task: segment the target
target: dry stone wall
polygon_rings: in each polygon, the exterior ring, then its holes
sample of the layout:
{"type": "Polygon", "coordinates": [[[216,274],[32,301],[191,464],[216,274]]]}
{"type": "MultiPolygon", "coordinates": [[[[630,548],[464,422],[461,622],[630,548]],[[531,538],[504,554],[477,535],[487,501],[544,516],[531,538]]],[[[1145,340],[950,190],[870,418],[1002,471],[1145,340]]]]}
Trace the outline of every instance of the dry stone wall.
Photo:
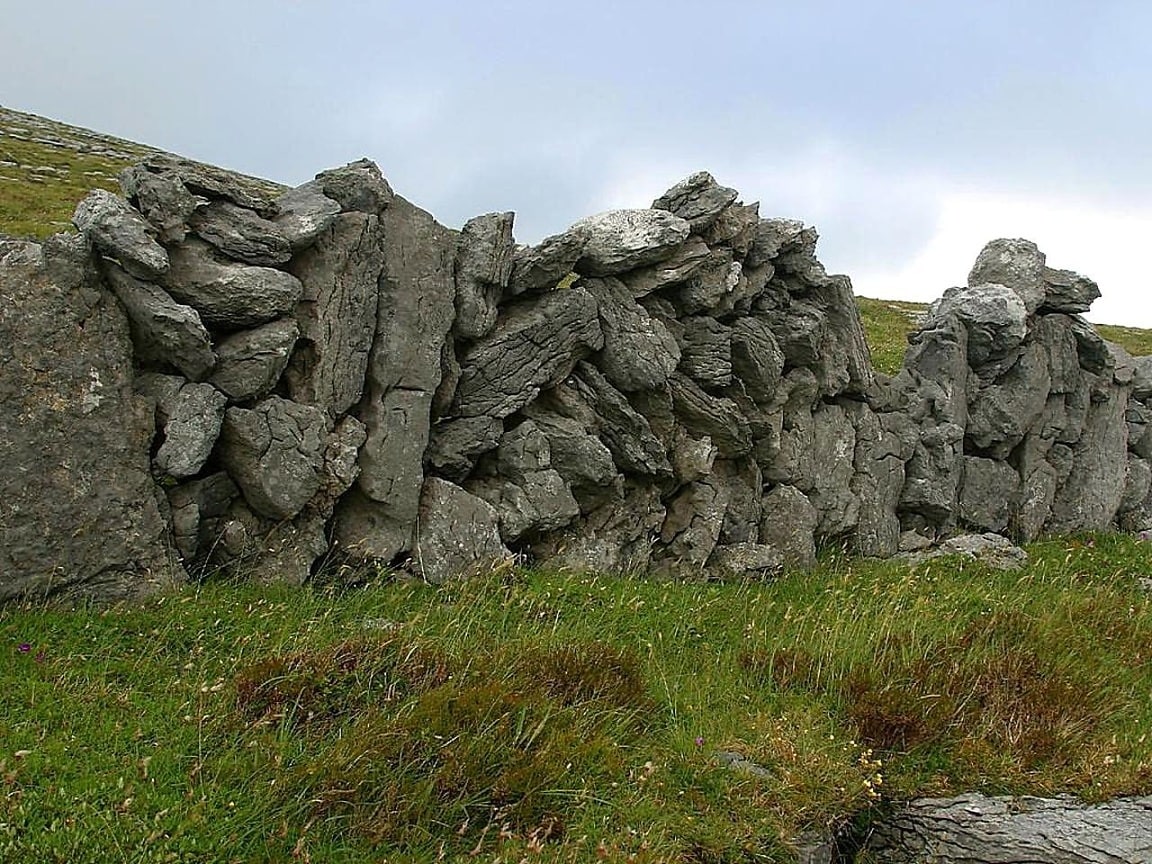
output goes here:
{"type": "Polygon", "coordinates": [[[123,174],[124,197],[95,191],[76,208],[78,235],[44,242],[0,241],[0,530],[0,599],[58,591],[117,598],[225,567],[262,579],[301,582],[332,556],[402,565],[437,583],[514,554],[551,566],[745,579],[812,564],[820,542],[844,542],[861,555],[889,556],[971,530],[1030,540],[1043,532],[1152,526],[1152,358],[1131,359],[1079,317],[1099,293],[1090,279],[1049,268],[1034,244],[996,240],[981,253],[965,288],[947,291],[912,337],[903,370],[891,380],[873,372],[848,277],[827,274],[815,255],[817,233],[797,221],[767,218],[704,172],[682,181],[646,208],[595,215],[532,247],[515,244],[512,213],[486,214],[453,231],[393,192],[374,163],[355,162],[277,196],[245,177],[159,155],[123,174]]]}

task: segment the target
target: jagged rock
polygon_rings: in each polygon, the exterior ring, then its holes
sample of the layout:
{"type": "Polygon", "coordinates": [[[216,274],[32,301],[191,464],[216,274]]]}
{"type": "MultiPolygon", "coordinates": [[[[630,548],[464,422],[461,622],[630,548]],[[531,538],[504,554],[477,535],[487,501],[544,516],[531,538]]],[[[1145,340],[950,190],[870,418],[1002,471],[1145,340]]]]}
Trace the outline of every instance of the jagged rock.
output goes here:
{"type": "Polygon", "coordinates": [[[551,566],[602,574],[613,573],[637,574],[645,572],[650,565],[652,544],[664,521],[665,513],[658,489],[648,485],[627,488],[623,496],[603,504],[566,530],[544,539],[532,547],[536,555],[551,566]]]}
{"type": "Polygon", "coordinates": [[[904,358],[904,367],[911,375],[919,392],[918,401],[924,405],[912,409],[910,416],[917,422],[930,421],[957,425],[962,428],[967,425],[969,380],[968,335],[964,326],[956,315],[950,314],[927,320],[910,338],[910,346],[904,358]]]}
{"type": "Polygon", "coordinates": [[[395,194],[377,165],[369,159],[360,159],[341,167],[327,170],[316,175],[315,180],[326,197],[338,203],[343,213],[353,212],[379,216],[394,200],[395,194]]]}
{"type": "Polygon", "coordinates": [[[735,402],[729,399],[712,396],[706,393],[689,378],[679,373],[673,373],[669,378],[669,386],[677,416],[688,431],[697,436],[709,436],[725,457],[731,458],[747,454],[752,448],[751,432],[748,421],[739,410],[735,402]]]}
{"type": "Polygon", "coordinates": [[[171,554],[149,471],[148,451],[154,428],[153,408],[132,393],[132,350],[127,319],[113,296],[101,290],[99,277],[87,245],[81,237],[60,235],[40,243],[0,240],[0,373],[0,531],[0,601],[59,593],[107,602],[146,594],[172,584],[183,573],[171,554]]]}
{"type": "Polygon", "coordinates": [[[770,405],[777,396],[785,363],[785,357],[776,340],[768,323],[759,318],[747,317],[736,321],[731,330],[731,369],[742,383],[747,394],[759,404],[770,405]]]}
{"type": "Polygon", "coordinates": [[[738,194],[736,190],[720,186],[710,173],[701,171],[692,175],[674,186],[653,202],[652,208],[669,211],[690,223],[692,230],[699,232],[713,224],[724,210],[737,199],[738,194]]]}
{"type": "Polygon", "coordinates": [[[286,192],[276,200],[277,214],[273,220],[294,250],[308,246],[330,227],[332,223],[341,212],[340,204],[324,194],[323,184],[315,179],[286,192]]]}
{"type": "Polygon", "coordinates": [[[189,572],[196,572],[204,566],[220,539],[223,529],[223,519],[240,492],[225,472],[217,472],[206,477],[190,481],[166,490],[174,544],[189,572]]]}
{"type": "Polygon", "coordinates": [[[164,440],[154,458],[154,465],[160,472],[177,479],[192,477],[200,471],[208,459],[219,436],[228,398],[209,384],[188,383],[184,385],[168,403],[162,406],[165,417],[163,428],[164,440]]]}
{"type": "Polygon", "coordinates": [[[217,365],[209,381],[236,403],[267,394],[275,387],[286,367],[299,334],[299,327],[294,319],[280,319],[250,330],[240,331],[222,340],[217,347],[217,365]]]}
{"type": "Polygon", "coordinates": [[[445,480],[431,477],[425,480],[419,502],[419,528],[415,539],[413,569],[428,582],[439,584],[454,578],[465,577],[476,571],[492,567],[512,556],[501,541],[498,529],[498,514],[490,504],[445,480]]]}
{"type": "Polygon", "coordinates": [[[1047,292],[1045,284],[1046,257],[1033,242],[1022,239],[998,239],[989,242],[980,252],[968,276],[967,284],[971,288],[992,284],[1004,286],[1015,292],[1023,304],[1028,315],[1035,313],[1045,302],[1047,292]]]}
{"type": "Polygon", "coordinates": [[[677,569],[702,570],[715,548],[719,538],[729,500],[728,489],[722,484],[714,483],[707,478],[687,485],[668,502],[666,517],[660,531],[659,539],[663,547],[659,552],[660,561],[677,569]]]}
{"type": "Polygon", "coordinates": [[[897,511],[905,481],[905,464],[911,457],[919,437],[918,430],[909,417],[899,413],[875,414],[865,403],[850,403],[844,407],[855,431],[854,473],[849,487],[859,503],[858,523],[852,535],[852,547],[858,554],[877,557],[890,557],[898,552],[901,530],[897,511]]]}
{"type": "Polygon", "coordinates": [[[734,260],[732,249],[719,248],[712,251],[696,266],[682,283],[678,283],[668,292],[681,312],[688,315],[720,310],[727,300],[731,302],[741,285],[743,274],[742,264],[734,260]]]}
{"type": "Polygon", "coordinates": [[[552,468],[557,471],[571,488],[582,512],[587,513],[611,499],[619,497],[620,490],[616,488],[618,472],[609,449],[597,436],[590,434],[586,427],[574,419],[544,412],[532,412],[533,422],[548,440],[552,468]]]}
{"type": "Polygon", "coordinates": [[[455,483],[462,483],[473,470],[479,457],[497,447],[504,430],[502,422],[495,418],[480,416],[444,422],[432,428],[425,460],[434,473],[455,483]]]}
{"type": "Polygon", "coordinates": [[[150,173],[176,178],[192,195],[211,200],[221,199],[254,211],[262,216],[271,217],[276,211],[275,197],[282,188],[274,184],[224,169],[165,153],[155,153],[146,157],[138,167],[150,173]]]}
{"type": "Polygon", "coordinates": [[[609,382],[624,392],[659,388],[666,385],[668,375],[675,370],[681,358],[681,349],[665,325],[633,300],[632,294],[619,280],[610,278],[585,280],[584,287],[596,300],[604,343],[597,364],[609,382]]]}
{"type": "Polygon", "coordinates": [[[961,455],[964,429],[956,424],[946,423],[922,429],[919,440],[905,469],[906,479],[900,502],[900,510],[923,516],[938,525],[947,525],[954,517],[962,469],[961,455]]]}
{"type": "Polygon", "coordinates": [[[170,174],[156,174],[142,166],[131,166],[119,174],[119,182],[125,197],[131,199],[139,210],[158,233],[158,240],[163,243],[177,243],[183,241],[187,233],[187,222],[199,205],[206,203],[205,199],[199,199],[187,189],[177,176],[170,174]]]}
{"type": "Polygon", "coordinates": [[[1145,460],[1130,454],[1126,466],[1126,475],[1125,486],[1119,509],[1119,513],[1126,513],[1142,507],[1147,499],[1152,488],[1152,466],[1145,460]]]}
{"type": "Polygon", "coordinates": [[[496,466],[498,474],[518,483],[531,474],[551,468],[551,456],[549,440],[533,421],[527,420],[502,435],[496,454],[497,461],[496,466]]]}
{"type": "Polygon", "coordinates": [[[798,301],[793,303],[778,317],[772,318],[770,328],[787,364],[794,367],[812,367],[818,365],[824,347],[829,340],[827,315],[812,302],[798,301]]]}
{"type": "Polygon", "coordinates": [[[763,480],[761,469],[753,459],[746,457],[738,460],[720,460],[713,463],[707,482],[725,491],[728,500],[718,542],[725,545],[745,543],[755,543],[758,539],[758,529],[762,514],[763,480]]]}
{"type": "Polygon", "coordinates": [[[998,459],[1005,459],[1040,417],[1046,406],[1051,382],[1047,364],[1047,353],[1043,345],[1033,342],[1023,353],[1018,361],[995,383],[984,386],[974,395],[970,404],[967,435],[976,446],[998,459]]]}
{"type": "Polygon", "coordinates": [[[970,527],[992,532],[1001,532],[1008,526],[1011,502],[1015,499],[1020,482],[1019,476],[1011,466],[1002,461],[969,456],[964,458],[963,477],[959,498],[959,516],[961,521],[970,527]]]}
{"type": "Polygon", "coordinates": [[[122,198],[106,190],[96,189],[78,204],[72,218],[73,223],[101,254],[117,261],[129,273],[143,280],[159,279],[169,271],[169,255],[153,238],[151,225],[122,198]]]}
{"type": "Polygon", "coordinates": [[[1002,570],[1018,570],[1027,563],[1028,555],[1024,550],[1012,544],[1010,540],[996,533],[987,532],[982,534],[965,534],[950,538],[935,548],[910,555],[909,559],[915,563],[921,563],[941,557],[952,556],[961,556],[978,562],[992,568],[1002,570]]]}
{"type": "Polygon", "coordinates": [[[744,542],[717,547],[708,562],[708,570],[722,580],[764,579],[781,571],[784,566],[784,557],[781,551],[775,547],[762,544],[744,542]]]}
{"type": "Polygon", "coordinates": [[[1030,797],[989,797],[975,793],[948,799],[917,799],[896,807],[893,812],[872,822],[864,854],[892,864],[918,864],[929,860],[938,864],[968,864],[972,862],[1033,862],[1037,864],[1141,864],[1152,859],[1152,798],[1129,798],[1088,805],[1070,795],[1049,799],[1030,797]]]}
{"type": "Polygon", "coordinates": [[[780,273],[797,277],[789,283],[789,290],[794,293],[806,293],[810,288],[823,285],[828,275],[816,257],[815,251],[819,236],[815,228],[809,226],[801,228],[795,240],[782,249],[773,262],[775,267],[780,273]]]}
{"type": "Polygon", "coordinates": [[[950,314],[956,316],[963,324],[967,334],[967,355],[969,364],[975,369],[1005,358],[1022,343],[1027,333],[1027,308],[1016,292],[1002,285],[989,284],[960,289],[950,289],[938,300],[931,305],[926,317],[926,328],[950,314]]]}
{"type": "Polygon", "coordinates": [[[1127,429],[1124,418],[1128,400],[1128,391],[1109,382],[1095,390],[1080,439],[1073,447],[1074,458],[1070,473],[1057,493],[1045,531],[1060,534],[1088,530],[1107,530],[1118,510],[1124,493],[1127,456],[1127,429]]]}
{"type": "Polygon", "coordinates": [[[583,288],[576,287],[543,295],[508,311],[501,319],[493,333],[469,347],[461,359],[461,378],[457,389],[455,412],[462,416],[507,416],[533,400],[541,390],[565,378],[579,359],[603,347],[603,335],[600,327],[595,299],[583,288]]]}
{"type": "Polygon", "coordinates": [[[191,229],[201,238],[232,259],[248,264],[273,266],[286,263],[291,258],[291,250],[288,239],[275,223],[261,217],[251,211],[226,201],[215,201],[195,211],[188,220],[191,229]]]}
{"type": "Polygon", "coordinates": [[[1071,330],[1076,341],[1080,366],[1086,371],[1096,376],[1113,369],[1114,364],[1114,357],[1106,341],[1099,335],[1091,324],[1078,315],[1069,316],[1071,330]]]}
{"type": "Polygon", "coordinates": [[[581,361],[571,379],[573,389],[595,415],[597,432],[612,453],[615,463],[626,471],[658,477],[670,477],[672,470],[664,445],[654,434],[647,420],[630,406],[626,398],[609,383],[593,365],[581,361]]]}
{"type": "Polygon", "coordinates": [[[637,269],[620,276],[634,298],[640,299],[666,286],[684,283],[693,277],[709,261],[710,250],[705,241],[696,236],[691,236],[666,259],[650,267],[637,269]]]}
{"type": "Polygon", "coordinates": [[[823,393],[829,396],[844,394],[863,396],[873,390],[875,378],[860,316],[850,280],[845,276],[830,277],[810,292],[810,296],[823,310],[826,317],[829,342],[821,352],[819,365],[815,371],[823,393]]]}
{"type": "Polygon", "coordinates": [[[384,242],[382,225],[375,215],[354,212],[338,215],[309,247],[296,255],[291,268],[304,285],[301,300],[296,309],[302,340],[286,371],[287,389],[295,401],[317,405],[333,416],[339,416],[356,404],[362,395],[376,324],[380,278],[384,265],[384,242]]]}
{"type": "Polygon", "coordinates": [[[1068,317],[1058,314],[1039,315],[1033,324],[1032,337],[1036,343],[1043,346],[1047,354],[1047,362],[1050,378],[1050,394],[1062,394],[1076,391],[1080,385],[1080,368],[1076,340],[1072,330],[1072,321],[1068,317]]]}
{"type": "Polygon", "coordinates": [[[171,265],[162,285],[175,299],[196,309],[206,324],[226,329],[238,329],[259,325],[291,313],[301,296],[303,288],[299,280],[286,272],[266,267],[257,267],[217,260],[206,243],[190,237],[181,244],[169,250],[171,265]]]}
{"type": "Polygon", "coordinates": [[[763,515],[759,531],[760,543],[779,551],[785,566],[804,569],[813,567],[816,562],[814,534],[819,521],[819,515],[806,496],[796,488],[789,486],[776,486],[763,499],[763,515]]]}
{"type": "Polygon", "coordinates": [[[772,218],[760,220],[750,249],[744,263],[749,267],[758,267],[768,263],[779,256],[781,252],[793,250],[805,242],[804,223],[798,220],[772,218]]]}
{"type": "Polygon", "coordinates": [[[1045,291],[1043,309],[1057,312],[1072,313],[1083,313],[1089,311],[1092,303],[1101,296],[1098,286],[1094,281],[1071,271],[1044,268],[1043,275],[1045,291]]]}
{"type": "Polygon", "coordinates": [[[721,210],[714,222],[703,231],[704,240],[711,246],[724,245],[730,247],[739,256],[746,255],[755,241],[760,222],[759,213],[759,204],[755,203],[748,205],[733,203],[721,210]]]}
{"type": "Polygon", "coordinates": [[[846,535],[858,525],[860,502],[850,487],[854,474],[855,430],[850,418],[841,405],[823,404],[813,413],[813,464],[811,488],[808,494],[809,501],[819,514],[817,533],[819,537],[838,537],[846,535]]]}
{"type": "Polygon", "coordinates": [[[454,317],[454,284],[451,272],[456,250],[456,234],[437,223],[431,215],[396,195],[381,217],[384,266],[380,277],[374,340],[368,363],[359,417],[367,428],[367,440],[361,451],[358,488],[368,500],[350,499],[337,513],[336,534],[344,548],[388,561],[411,548],[423,482],[423,456],[428,445],[433,397],[440,385],[443,348],[454,317]]]}
{"type": "Polygon", "coordinates": [[[588,237],[584,229],[576,225],[564,233],[546,238],[534,247],[517,246],[513,258],[513,267],[507,291],[508,296],[514,296],[529,292],[554,289],[567,276],[572,273],[584,250],[588,237]]]}
{"type": "Polygon", "coordinates": [[[486,335],[495,327],[497,318],[497,305],[509,283],[514,259],[513,223],[515,215],[511,212],[488,214],[471,219],[463,227],[454,267],[456,287],[456,318],[453,331],[462,339],[475,339],[486,335]]]}
{"type": "Polygon", "coordinates": [[[1135,358],[1134,372],[1132,386],[1132,397],[1143,402],[1152,399],[1152,356],[1135,358]]]}
{"type": "Polygon", "coordinates": [[[530,533],[555,531],[564,527],[580,515],[580,508],[562,477],[551,468],[520,473],[514,483],[497,477],[485,478],[468,485],[468,491],[484,499],[496,509],[499,515],[501,539],[506,543],[515,543],[530,533]]]}
{"type": "Polygon", "coordinates": [[[135,279],[113,263],[102,268],[107,281],[127,312],[136,356],[146,366],[163,368],[172,365],[191,380],[202,380],[212,371],[217,359],[212,348],[210,337],[197,311],[190,306],[179,304],[164,290],[153,284],[135,279]]]}
{"type": "Polygon", "coordinates": [[[250,409],[232,407],[227,409],[217,451],[221,463],[242,491],[245,499],[254,512],[272,519],[288,519],[298,514],[320,488],[326,425],[325,415],[319,409],[275,397],[270,397],[250,409]]]}
{"type": "Polygon", "coordinates": [[[693,316],[685,322],[679,370],[706,389],[719,390],[731,384],[733,376],[732,351],[732,329],[708,316],[693,316]]]}
{"type": "MultiPolygon", "coordinates": [[[[784,387],[787,397],[782,414],[777,447],[767,449],[769,454],[775,448],[776,454],[770,463],[760,459],[765,479],[770,482],[796,486],[803,490],[811,490],[813,483],[815,439],[813,413],[816,409],[819,386],[812,372],[803,368],[790,371],[785,378],[784,387]]],[[[777,435],[775,428],[769,430],[770,435],[777,435]]]]}
{"type": "Polygon", "coordinates": [[[586,239],[581,255],[575,266],[576,271],[590,276],[611,276],[664,261],[687,239],[691,227],[687,221],[662,210],[615,210],[588,217],[575,223],[570,230],[583,233],[586,239]]]}
{"type": "Polygon", "coordinates": [[[696,440],[685,432],[674,445],[670,454],[675,478],[681,483],[690,483],[705,478],[711,474],[719,452],[708,436],[696,440]]]}

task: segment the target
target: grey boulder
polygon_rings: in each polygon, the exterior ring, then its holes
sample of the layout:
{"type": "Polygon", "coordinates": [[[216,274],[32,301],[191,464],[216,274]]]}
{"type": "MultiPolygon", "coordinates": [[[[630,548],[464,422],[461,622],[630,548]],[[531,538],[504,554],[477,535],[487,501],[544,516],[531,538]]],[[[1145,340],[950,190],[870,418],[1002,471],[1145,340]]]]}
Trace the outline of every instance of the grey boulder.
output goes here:
{"type": "Polygon", "coordinates": [[[298,324],[292,319],[280,319],[250,330],[240,331],[222,340],[217,346],[217,366],[209,381],[236,403],[267,394],[275,387],[286,367],[299,334],[298,324]]]}
{"type": "Polygon", "coordinates": [[[735,189],[720,186],[709,172],[703,171],[693,174],[674,186],[653,202],[652,208],[662,210],[666,210],[689,222],[693,230],[698,232],[713,224],[724,210],[737,199],[738,193],[735,189]]]}
{"type": "Polygon", "coordinates": [[[174,397],[159,405],[165,416],[162,428],[164,439],[154,458],[154,465],[160,472],[176,479],[188,478],[198,474],[207,461],[219,436],[227,402],[226,396],[207,383],[188,383],[183,386],[174,397]]]}
{"type": "Polygon", "coordinates": [[[582,232],[587,237],[582,254],[575,267],[578,272],[592,276],[611,276],[666,260],[688,236],[691,227],[687,221],[662,210],[615,210],[588,217],[574,224],[569,232],[582,232]]]}
{"type": "Polygon", "coordinates": [[[282,265],[291,258],[291,248],[287,237],[276,224],[251,211],[226,201],[214,201],[194,212],[189,220],[190,227],[199,236],[230,258],[244,263],[256,265],[282,265]]]}
{"type": "Polygon", "coordinates": [[[77,229],[92,242],[93,246],[104,255],[119,262],[125,270],[141,279],[159,279],[169,270],[169,258],[165,250],[152,236],[152,226],[122,198],[106,190],[95,189],[77,205],[72,220],[77,229]]]}
{"type": "Polygon", "coordinates": [[[419,528],[416,536],[412,566],[416,573],[432,584],[440,584],[454,578],[460,578],[497,566],[512,556],[499,537],[499,514],[490,504],[445,480],[431,476],[424,483],[419,504],[419,528]]]}

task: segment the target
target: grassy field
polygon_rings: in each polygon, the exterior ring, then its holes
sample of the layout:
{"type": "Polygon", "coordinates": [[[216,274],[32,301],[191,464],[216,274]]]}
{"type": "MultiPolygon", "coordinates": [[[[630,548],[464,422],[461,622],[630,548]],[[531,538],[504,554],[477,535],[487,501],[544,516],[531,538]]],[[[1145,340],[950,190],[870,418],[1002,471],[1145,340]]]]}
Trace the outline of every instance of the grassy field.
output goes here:
{"type": "MultiPolygon", "coordinates": [[[[952,559],[921,565],[851,560],[827,549],[817,570],[765,584],[681,583],[511,569],[442,588],[361,573],[364,586],[337,591],[210,583],[157,598],[141,608],[66,612],[35,605],[0,610],[0,862],[427,862],[438,861],[707,862],[790,861],[799,838],[862,824],[891,798],[974,790],[1046,794],[1067,791],[1092,799],[1152,791],[1152,596],[1140,586],[1152,573],[1147,542],[1103,534],[1033,544],[1029,568],[1009,575],[952,559]]],[[[66,226],[76,200],[138,156],[132,145],[66,127],[40,126],[0,108],[0,232],[41,236],[66,226]]],[[[921,304],[858,298],[875,364],[894,373],[921,304]]],[[[1152,331],[1100,328],[1135,353],[1152,353],[1152,331]]]]}
{"type": "Polygon", "coordinates": [[[225,861],[788,861],[793,839],[861,817],[888,796],[958,792],[1075,792],[1092,799],[1152,791],[1152,601],[1138,580],[1148,572],[1147,546],[1132,537],[1096,536],[1035,544],[1029,568],[1011,575],[952,560],[920,565],[852,561],[827,553],[818,570],[767,584],[696,584],[508,570],[446,588],[396,582],[334,592],[218,584],[189,588],[135,610],[63,612],[32,606],[0,612],[0,861],[8,862],[225,861]]]}

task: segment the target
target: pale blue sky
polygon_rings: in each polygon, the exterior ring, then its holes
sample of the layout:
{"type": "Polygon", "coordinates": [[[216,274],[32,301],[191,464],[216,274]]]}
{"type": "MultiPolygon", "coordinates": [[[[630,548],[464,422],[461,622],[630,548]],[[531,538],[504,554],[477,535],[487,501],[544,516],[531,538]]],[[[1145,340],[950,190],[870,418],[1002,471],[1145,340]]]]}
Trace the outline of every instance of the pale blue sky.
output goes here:
{"type": "Polygon", "coordinates": [[[614,206],[642,206],[688,172],[706,168],[768,214],[801,218],[821,229],[820,255],[831,269],[850,273],[862,295],[930,299],[963,279],[982,242],[995,236],[1025,236],[1038,241],[1054,265],[1079,270],[1102,283],[1094,319],[1152,326],[1152,300],[1141,254],[1152,231],[1152,3],[1117,0],[1094,2],[678,2],[336,2],[241,0],[219,2],[0,0],[0,104],[91,127],[290,184],[362,155],[375,159],[398,191],[456,227],[481,211],[516,209],[518,240],[532,242],[585,215],[614,206]]]}

